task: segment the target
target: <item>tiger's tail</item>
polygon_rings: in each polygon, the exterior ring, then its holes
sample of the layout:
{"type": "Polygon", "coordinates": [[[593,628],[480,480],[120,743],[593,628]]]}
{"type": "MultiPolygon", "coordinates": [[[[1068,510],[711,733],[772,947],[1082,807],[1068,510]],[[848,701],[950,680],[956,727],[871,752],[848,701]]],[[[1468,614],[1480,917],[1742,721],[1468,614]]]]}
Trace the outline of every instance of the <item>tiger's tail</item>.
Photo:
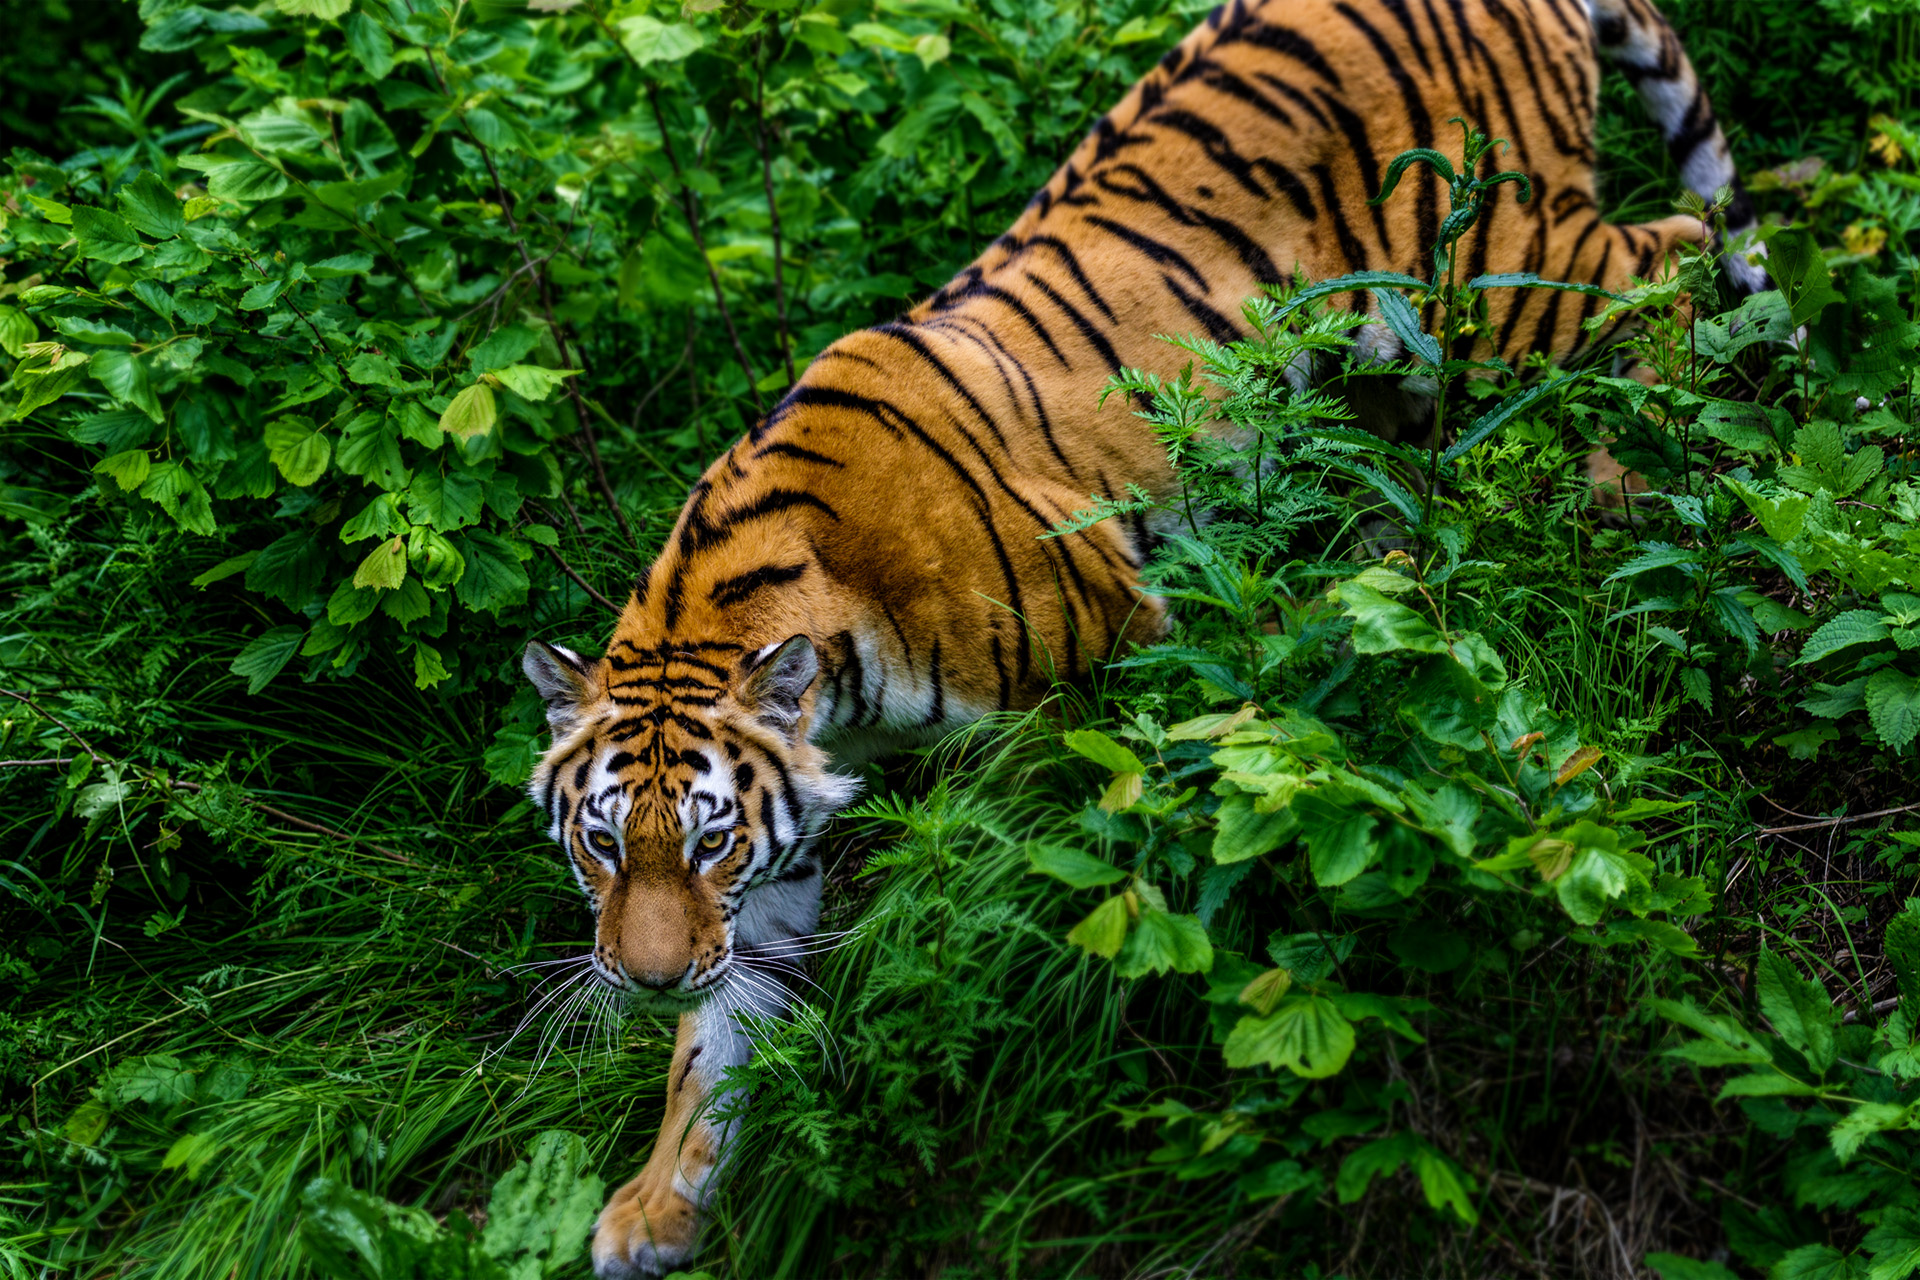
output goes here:
{"type": "MultiPolygon", "coordinates": [[[[1647,112],[1657,124],[1686,186],[1710,202],[1723,187],[1731,190],[1733,196],[1725,214],[1727,239],[1735,242],[1757,225],[1753,203],[1733,164],[1729,146],[1678,35],[1649,0],[1588,0],[1599,51],[1632,81],[1647,112]]],[[[1730,278],[1746,293],[1768,287],[1765,271],[1741,252],[1728,254],[1723,261],[1730,278]]]]}

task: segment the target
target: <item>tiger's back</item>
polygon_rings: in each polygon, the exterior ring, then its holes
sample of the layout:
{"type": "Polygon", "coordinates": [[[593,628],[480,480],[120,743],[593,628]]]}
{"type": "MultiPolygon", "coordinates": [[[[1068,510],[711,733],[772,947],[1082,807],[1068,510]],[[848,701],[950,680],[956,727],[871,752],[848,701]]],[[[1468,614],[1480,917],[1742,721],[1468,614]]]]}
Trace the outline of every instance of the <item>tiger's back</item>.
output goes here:
{"type": "MultiPolygon", "coordinates": [[[[1629,70],[1695,191],[1736,184],[1724,141],[1671,29],[1642,0],[1232,0],[1183,41],[1101,121],[1007,231],[950,283],[897,321],[848,335],[822,352],[777,406],[701,477],[656,563],[639,579],[603,659],[531,645],[526,669],[548,701],[556,740],[533,785],[598,912],[596,972],[620,990],[709,996],[813,927],[819,892],[816,834],[852,788],[833,768],[940,735],[1002,708],[1029,706],[1123,647],[1161,634],[1165,611],[1138,587],[1152,531],[1118,519],[1049,538],[1091,494],[1168,493],[1174,478],[1153,429],[1101,390],[1123,366],[1173,372],[1180,360],[1156,335],[1240,336],[1240,303],[1262,286],[1372,269],[1422,275],[1446,210],[1440,182],[1416,168],[1391,203],[1370,207],[1389,160],[1408,147],[1454,148],[1453,116],[1511,143],[1487,163],[1527,174],[1532,200],[1504,186],[1459,248],[1464,272],[1521,272],[1612,287],[1652,274],[1699,223],[1678,217],[1640,227],[1606,224],[1596,203],[1593,136],[1603,53],[1629,70]]],[[[700,1117],[724,1070],[752,1051],[748,1037],[709,998],[683,1015],[665,1128],[647,1168],[607,1206],[594,1245],[601,1276],[642,1275],[685,1259],[727,1135],[700,1117]]],[[[1596,339],[1582,328],[1595,300],[1556,292],[1490,291],[1480,354],[1575,356],[1596,339]]],[[[1392,359],[1398,346],[1384,326],[1367,328],[1367,354],[1392,359]]],[[[749,1001],[763,1014],[779,1007],[764,974],[749,1001]]]]}

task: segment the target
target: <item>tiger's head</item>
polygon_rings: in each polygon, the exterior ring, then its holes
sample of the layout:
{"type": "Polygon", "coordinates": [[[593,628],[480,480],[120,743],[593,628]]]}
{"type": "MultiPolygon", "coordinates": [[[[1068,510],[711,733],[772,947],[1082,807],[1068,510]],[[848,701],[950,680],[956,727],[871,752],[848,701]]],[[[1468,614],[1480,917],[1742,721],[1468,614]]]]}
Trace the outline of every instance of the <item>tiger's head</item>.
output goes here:
{"type": "Polygon", "coordinates": [[[650,648],[617,638],[607,656],[596,660],[536,640],[524,651],[523,670],[545,702],[553,742],[534,773],[530,787],[596,916],[595,973],[616,989],[690,1003],[719,988],[742,950],[811,933],[817,920],[820,870],[810,851],[822,826],[858,789],[857,781],[831,771],[826,753],[806,740],[818,660],[810,639],[800,635],[756,650],[723,643],[670,643],[650,648]]]}

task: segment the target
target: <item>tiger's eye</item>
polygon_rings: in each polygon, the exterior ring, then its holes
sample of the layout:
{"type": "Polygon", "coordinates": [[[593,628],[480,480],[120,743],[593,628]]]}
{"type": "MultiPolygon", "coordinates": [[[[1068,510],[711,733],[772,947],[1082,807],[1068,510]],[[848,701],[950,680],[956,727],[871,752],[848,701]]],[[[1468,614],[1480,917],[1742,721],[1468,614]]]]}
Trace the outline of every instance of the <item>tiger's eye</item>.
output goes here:
{"type": "Polygon", "coordinates": [[[612,854],[617,848],[616,842],[609,832],[601,830],[591,830],[587,836],[588,842],[596,851],[606,854],[612,854]]]}
{"type": "Polygon", "coordinates": [[[727,833],[720,831],[713,831],[703,836],[698,843],[699,849],[704,852],[714,852],[723,847],[727,840],[727,833]]]}

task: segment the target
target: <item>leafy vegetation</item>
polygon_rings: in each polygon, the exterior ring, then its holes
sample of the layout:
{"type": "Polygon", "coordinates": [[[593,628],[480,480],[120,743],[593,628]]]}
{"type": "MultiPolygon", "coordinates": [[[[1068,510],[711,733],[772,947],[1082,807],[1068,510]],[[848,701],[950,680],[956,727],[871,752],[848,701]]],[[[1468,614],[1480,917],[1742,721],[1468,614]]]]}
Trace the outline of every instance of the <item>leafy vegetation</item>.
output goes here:
{"type": "MultiPolygon", "coordinates": [[[[1710,254],[1607,306],[1637,319],[1639,379],[1590,368],[1542,377],[1444,359],[1486,290],[1552,282],[1455,276],[1443,241],[1429,276],[1310,283],[1247,303],[1243,342],[1176,339],[1170,369],[1119,378],[1180,464],[1155,589],[1179,603],[1178,633],[1050,705],[892,767],[839,826],[817,995],[742,1074],[755,1099],[699,1268],[716,1276],[1579,1274],[1900,1278],[1920,1267],[1920,1004],[1920,485],[1912,380],[1920,355],[1912,7],[1888,0],[1669,2],[1769,212],[1768,292],[1723,297],[1710,254]],[[1433,377],[1446,413],[1430,449],[1374,439],[1347,419],[1354,379],[1433,377]],[[1408,355],[1398,368],[1346,364],[1354,323],[1321,300],[1370,286],[1408,355]],[[1652,486],[1604,508],[1579,468],[1600,441],[1652,486]],[[1281,376],[1306,354],[1332,374],[1306,393],[1281,376]],[[1422,333],[1410,295],[1439,300],[1440,333],[1422,333]],[[1840,88],[1806,95],[1814,63],[1840,88]]],[[[637,1170],[653,1137],[672,1029],[603,1004],[563,959],[584,949],[586,913],[516,790],[539,743],[541,712],[512,669],[530,633],[591,649],[700,468],[828,341],[939,284],[1000,228],[1064,152],[1200,9],[916,0],[792,6],[280,2],[243,10],[144,0],[138,25],[45,3],[0,56],[0,119],[13,140],[0,233],[0,431],[0,753],[5,1187],[0,1252],[13,1275],[578,1277],[602,1190],[637,1170]]],[[[1618,83],[1601,142],[1616,216],[1662,214],[1677,183],[1618,83]]],[[[1136,493],[1092,502],[1081,523],[1150,502],[1136,493]]]]}

